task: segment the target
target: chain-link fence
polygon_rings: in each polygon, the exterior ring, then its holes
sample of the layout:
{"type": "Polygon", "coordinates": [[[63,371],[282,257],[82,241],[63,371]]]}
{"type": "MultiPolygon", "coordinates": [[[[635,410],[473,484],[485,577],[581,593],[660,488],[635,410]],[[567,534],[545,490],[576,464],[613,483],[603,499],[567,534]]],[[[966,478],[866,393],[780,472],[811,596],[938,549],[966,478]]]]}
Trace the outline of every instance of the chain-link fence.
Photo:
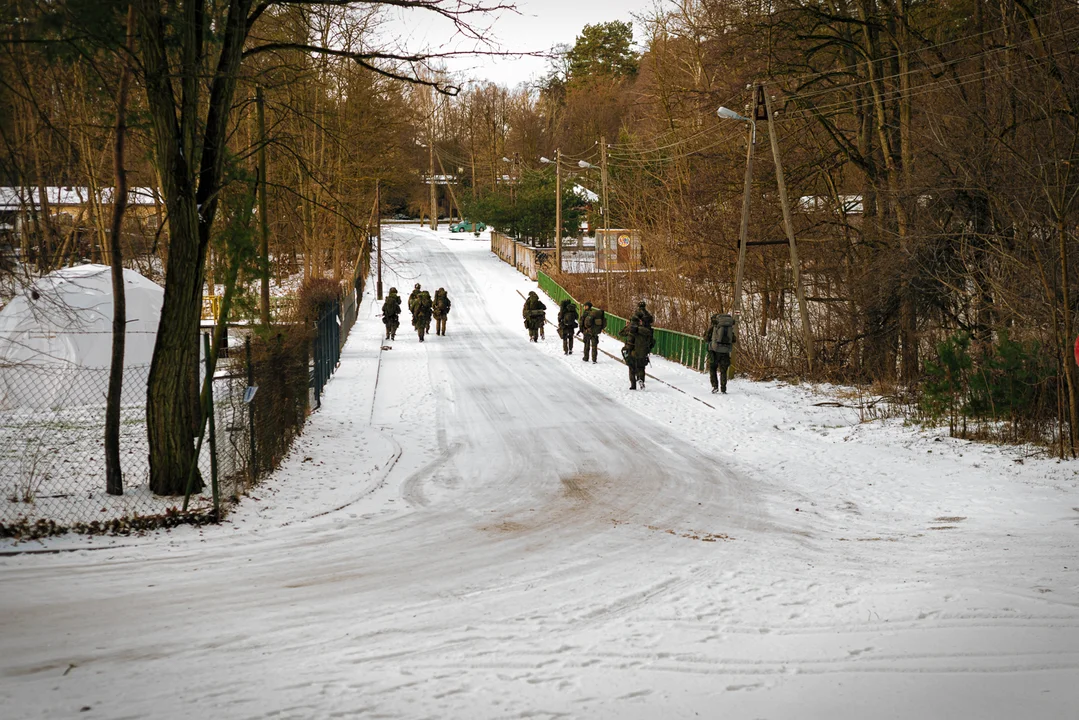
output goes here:
{"type": "MultiPolygon", "coordinates": [[[[146,407],[149,366],[125,367],[120,426],[121,462],[124,486],[122,496],[106,493],[104,437],[108,369],[36,362],[0,367],[0,531],[45,520],[59,527],[99,526],[120,519],[164,515],[183,504],[183,497],[155,495],[150,491],[146,407]]],[[[213,510],[213,480],[216,468],[218,495],[222,504],[239,497],[261,477],[278,467],[301,429],[312,406],[340,361],[340,349],[355,318],[355,299],[323,306],[315,323],[276,324],[271,334],[248,334],[241,345],[232,344],[227,356],[219,360],[213,381],[213,424],[208,424],[197,462],[205,487],[191,498],[189,512],[207,514],[213,510]]]]}
{"type": "MultiPolygon", "coordinates": [[[[149,366],[125,367],[120,424],[121,465],[124,481],[123,495],[106,494],[104,436],[108,369],[34,363],[0,368],[0,524],[43,518],[65,526],[107,521],[130,516],[160,514],[179,504],[178,498],[155,496],[150,490],[145,398],[149,366]]],[[[248,423],[242,422],[245,382],[227,371],[216,376],[213,385],[215,404],[215,441],[223,495],[236,494],[236,480],[243,477],[249,461],[248,423]]],[[[205,443],[198,461],[199,470],[205,478],[211,475],[211,447],[205,443]]],[[[209,506],[209,484],[204,493],[193,498],[195,510],[209,506]]]]}

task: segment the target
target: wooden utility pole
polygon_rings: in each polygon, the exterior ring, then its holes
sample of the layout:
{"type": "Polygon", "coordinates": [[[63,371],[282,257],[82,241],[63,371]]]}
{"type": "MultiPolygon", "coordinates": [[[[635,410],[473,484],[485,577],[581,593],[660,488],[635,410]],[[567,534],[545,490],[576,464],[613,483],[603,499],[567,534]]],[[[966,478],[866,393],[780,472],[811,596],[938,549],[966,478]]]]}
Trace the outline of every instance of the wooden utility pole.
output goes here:
{"type": "Polygon", "coordinates": [[[264,329],[270,326],[270,298],[269,281],[270,269],[268,253],[269,235],[267,191],[267,165],[266,148],[267,140],[265,123],[264,100],[261,86],[256,86],[256,97],[257,117],[259,136],[258,165],[258,190],[260,233],[259,260],[260,280],[260,319],[264,329]]]}
{"type": "Polygon", "coordinates": [[[749,139],[748,143],[744,185],[744,194],[740,228],[738,257],[736,269],[733,303],[733,310],[740,312],[742,308],[742,290],[750,212],[754,154],[756,139],[756,122],[749,118],[749,139]]]}
{"type": "Polygon", "coordinates": [[[459,203],[457,199],[450,180],[450,177],[447,173],[440,156],[437,156],[437,161],[443,177],[443,181],[446,186],[454,208],[456,208],[457,215],[460,220],[464,220],[459,203]]]}
{"type": "Polygon", "coordinates": [[[561,151],[557,148],[556,153],[556,233],[555,241],[556,257],[556,262],[558,273],[562,273],[562,200],[561,177],[561,151]]]}
{"type": "Polygon", "coordinates": [[[602,135],[600,140],[601,154],[602,200],[602,209],[604,221],[603,246],[604,273],[605,279],[606,309],[610,310],[610,264],[608,255],[609,233],[608,179],[607,162],[607,153],[605,139],[602,135]]]}
{"type": "Polygon", "coordinates": [[[778,142],[774,126],[774,120],[770,97],[765,91],[764,96],[771,146],[775,162],[777,181],[785,229],[789,243],[794,286],[798,303],[807,358],[808,369],[812,372],[815,361],[815,349],[801,277],[800,264],[796,242],[791,221],[789,204],[778,142]]]}
{"type": "Polygon", "coordinates": [[[377,250],[377,282],[376,286],[377,292],[377,299],[382,301],[383,297],[382,261],[381,222],[380,180],[376,178],[376,192],[375,199],[377,250]]]}
{"type": "Polygon", "coordinates": [[[436,186],[434,177],[435,171],[433,131],[428,142],[429,152],[429,172],[430,194],[430,229],[437,231],[438,223],[438,215],[436,186]]]}

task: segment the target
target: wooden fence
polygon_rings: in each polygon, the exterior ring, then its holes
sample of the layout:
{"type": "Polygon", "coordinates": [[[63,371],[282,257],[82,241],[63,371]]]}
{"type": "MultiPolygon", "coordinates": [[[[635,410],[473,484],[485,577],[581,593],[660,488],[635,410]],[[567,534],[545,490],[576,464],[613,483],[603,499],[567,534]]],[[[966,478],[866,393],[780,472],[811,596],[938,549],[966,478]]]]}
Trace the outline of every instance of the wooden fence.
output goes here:
{"type": "Polygon", "coordinates": [[[547,251],[535,249],[496,231],[491,231],[491,251],[506,263],[514,266],[518,270],[533,280],[537,279],[538,274],[546,263],[547,251]]]}

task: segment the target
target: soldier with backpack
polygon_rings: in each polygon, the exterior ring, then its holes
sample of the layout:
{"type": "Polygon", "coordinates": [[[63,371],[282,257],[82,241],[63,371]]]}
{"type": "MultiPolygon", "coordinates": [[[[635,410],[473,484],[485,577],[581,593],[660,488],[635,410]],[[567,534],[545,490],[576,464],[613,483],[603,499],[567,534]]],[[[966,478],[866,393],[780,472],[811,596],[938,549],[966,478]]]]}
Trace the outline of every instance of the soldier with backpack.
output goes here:
{"type": "Polygon", "coordinates": [[[426,290],[418,289],[418,283],[417,288],[410,297],[409,308],[412,314],[413,326],[417,331],[420,343],[424,341],[424,334],[429,330],[432,313],[432,300],[430,295],[426,290]]]}
{"type": "Polygon", "coordinates": [[[573,342],[576,329],[578,326],[578,311],[574,302],[568,298],[561,301],[558,316],[558,332],[563,342],[564,355],[571,355],[573,348],[573,342]]]}
{"type": "Polygon", "coordinates": [[[586,302],[583,306],[580,325],[584,343],[584,354],[582,360],[587,363],[590,351],[593,364],[597,362],[599,336],[606,326],[606,318],[603,310],[593,306],[591,302],[586,302]]]}
{"type": "Polygon", "coordinates": [[[395,335],[399,325],[399,319],[401,308],[401,298],[395,287],[391,287],[382,308],[383,320],[386,327],[386,339],[395,339],[395,335]]]}
{"type": "Polygon", "coordinates": [[[707,348],[709,375],[713,393],[726,393],[728,374],[731,363],[731,356],[736,339],[735,326],[735,319],[729,314],[712,314],[710,326],[701,337],[707,348]],[[717,380],[717,368],[720,372],[717,380]]]}
{"type": "Polygon", "coordinates": [[[655,342],[650,316],[644,317],[638,312],[630,320],[629,324],[619,331],[619,335],[625,338],[622,354],[628,368],[631,390],[637,390],[639,383],[641,391],[645,388],[646,368],[649,363],[649,354],[655,342]]]}
{"type": "Polygon", "coordinates": [[[647,309],[646,302],[642,300],[638,303],[636,314],[640,316],[641,324],[650,326],[654,321],[654,317],[647,309]]]}
{"type": "Polygon", "coordinates": [[[451,302],[445,289],[440,287],[436,292],[434,298],[432,311],[436,326],[436,335],[445,336],[446,327],[446,323],[451,306],[451,302]]]}
{"type": "Polygon", "coordinates": [[[546,306],[539,299],[536,293],[531,291],[525,301],[522,312],[525,327],[528,331],[530,341],[537,342],[543,326],[545,322],[545,314],[546,306]]]}

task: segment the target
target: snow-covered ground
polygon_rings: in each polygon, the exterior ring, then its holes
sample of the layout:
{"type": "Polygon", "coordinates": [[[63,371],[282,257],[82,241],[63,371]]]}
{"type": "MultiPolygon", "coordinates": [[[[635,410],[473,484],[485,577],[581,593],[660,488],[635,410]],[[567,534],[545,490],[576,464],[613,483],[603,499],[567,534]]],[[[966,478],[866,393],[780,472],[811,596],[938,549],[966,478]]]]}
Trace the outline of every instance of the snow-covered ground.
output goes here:
{"type": "Polygon", "coordinates": [[[221,527],[183,528],[149,538],[60,538],[5,549],[73,549],[69,552],[0,557],[0,707],[4,718],[237,717],[529,718],[1073,718],[1079,696],[1079,465],[1024,456],[1024,451],[976,445],[894,423],[858,424],[856,410],[813,405],[829,398],[813,388],[731,381],[729,396],[708,395],[705,377],[658,359],[650,372],[683,392],[651,380],[645,392],[630,392],[624,367],[604,355],[596,365],[563,355],[551,327],[544,343],[527,343],[519,293],[537,287],[493,256],[486,242],[412,227],[386,228],[387,288],[446,287],[454,303],[447,334],[419,344],[406,323],[384,349],[377,309],[368,296],[324,400],[283,468],[245,500],[221,527]]]}

